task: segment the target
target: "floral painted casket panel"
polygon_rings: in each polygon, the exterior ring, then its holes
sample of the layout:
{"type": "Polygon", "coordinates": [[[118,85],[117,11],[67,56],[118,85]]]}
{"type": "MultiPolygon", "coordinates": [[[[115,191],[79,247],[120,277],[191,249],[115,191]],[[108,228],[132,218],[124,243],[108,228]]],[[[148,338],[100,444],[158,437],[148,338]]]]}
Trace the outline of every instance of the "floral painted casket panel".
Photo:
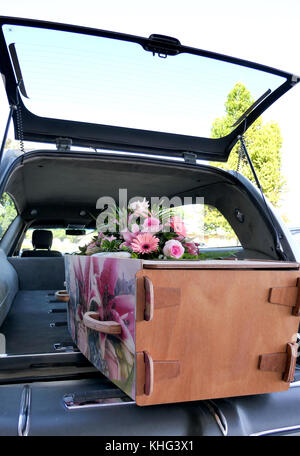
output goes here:
{"type": "Polygon", "coordinates": [[[68,305],[68,319],[69,329],[73,339],[79,349],[94,366],[131,397],[135,399],[135,323],[136,301],[136,272],[141,269],[141,260],[71,255],[65,255],[66,286],[70,299],[68,305]],[[121,333],[116,335],[107,334],[95,331],[89,328],[84,324],[83,317],[88,312],[96,312],[99,316],[99,320],[117,322],[121,327],[121,333]]]}

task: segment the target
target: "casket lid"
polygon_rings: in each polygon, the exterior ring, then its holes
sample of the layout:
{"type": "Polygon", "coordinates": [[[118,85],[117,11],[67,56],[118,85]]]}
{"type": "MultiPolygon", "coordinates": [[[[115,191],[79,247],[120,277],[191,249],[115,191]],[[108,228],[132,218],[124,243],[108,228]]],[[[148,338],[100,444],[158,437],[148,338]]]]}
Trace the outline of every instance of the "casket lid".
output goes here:
{"type": "Polygon", "coordinates": [[[18,100],[22,113],[23,133],[18,127],[16,111],[13,115],[16,139],[23,135],[24,140],[55,143],[61,138],[67,138],[73,145],[156,155],[167,155],[205,160],[226,161],[239,136],[276,100],[298,82],[300,78],[292,74],[252,62],[182,45],[177,39],[161,35],[152,35],[148,38],[78,26],[0,16],[0,70],[3,75],[9,103],[16,104],[18,100]],[[255,102],[245,106],[244,114],[230,126],[228,135],[218,138],[211,138],[211,127],[215,119],[224,115],[224,103],[228,94],[238,82],[242,82],[252,94],[255,102]]]}

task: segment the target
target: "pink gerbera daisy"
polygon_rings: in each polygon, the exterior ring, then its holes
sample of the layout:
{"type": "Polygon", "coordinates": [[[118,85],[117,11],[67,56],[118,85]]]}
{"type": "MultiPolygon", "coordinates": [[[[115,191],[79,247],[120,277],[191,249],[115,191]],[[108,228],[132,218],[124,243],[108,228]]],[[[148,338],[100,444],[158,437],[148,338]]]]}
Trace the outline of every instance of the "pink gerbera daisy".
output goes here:
{"type": "Polygon", "coordinates": [[[132,241],[131,246],[131,247],[133,251],[141,254],[150,253],[157,250],[159,241],[159,239],[154,236],[150,233],[144,233],[137,235],[137,237],[132,241]]]}

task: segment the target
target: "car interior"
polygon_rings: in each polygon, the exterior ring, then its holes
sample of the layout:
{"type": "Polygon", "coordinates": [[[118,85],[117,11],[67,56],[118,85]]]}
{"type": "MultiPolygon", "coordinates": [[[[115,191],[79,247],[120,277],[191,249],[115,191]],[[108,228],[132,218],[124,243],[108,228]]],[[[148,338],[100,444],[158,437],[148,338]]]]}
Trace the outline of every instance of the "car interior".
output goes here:
{"type": "Polygon", "coordinates": [[[235,257],[255,259],[278,259],[270,228],[241,185],[233,185],[234,177],[213,167],[201,167],[197,170],[167,162],[158,165],[145,161],[123,159],[102,158],[97,160],[91,158],[47,157],[42,152],[39,158],[25,157],[22,164],[14,169],[10,177],[5,190],[12,198],[18,211],[18,215],[1,240],[2,253],[1,257],[2,271],[1,333],[6,337],[6,354],[39,353],[55,352],[54,344],[72,346],[66,325],[65,304],[55,302],[54,291],[64,288],[64,253],[51,249],[53,234],[47,227],[62,227],[66,229],[71,226],[95,228],[96,200],[110,188],[108,196],[118,200],[118,188],[127,188],[128,198],[137,195],[149,197],[154,196],[204,197],[205,202],[217,208],[227,220],[233,229],[241,245],[233,247],[235,257]],[[28,228],[32,233],[32,248],[21,251],[22,242],[28,228]],[[242,223],[236,216],[237,207],[245,215],[242,223]],[[36,335],[39,327],[41,332],[38,345],[36,335]],[[23,323],[30,319],[30,326],[23,323]],[[36,325],[33,330],[34,320],[36,325]]]}
{"type": "MultiPolygon", "coordinates": [[[[129,401],[128,397],[109,382],[78,350],[70,336],[67,320],[67,303],[56,300],[55,291],[65,289],[64,251],[52,250],[52,229],[57,228],[66,230],[71,227],[95,230],[97,213],[96,202],[99,197],[107,194],[118,202],[118,188],[127,188],[128,199],[139,194],[149,199],[153,196],[182,197],[204,197],[204,201],[218,210],[226,218],[240,244],[232,247],[217,248],[220,256],[229,250],[234,258],[245,259],[278,260],[272,226],[251,195],[251,190],[234,175],[210,166],[200,165],[195,168],[167,160],[153,161],[140,158],[131,158],[106,154],[78,153],[71,156],[63,153],[54,157],[45,151],[26,154],[21,162],[12,171],[6,184],[5,191],[14,202],[17,214],[0,240],[0,334],[0,383],[23,381],[74,379],[92,383],[82,385],[83,391],[105,390],[113,388],[114,397],[119,394],[119,400],[129,401]],[[26,233],[31,244],[29,249],[21,249],[26,233]]],[[[205,251],[216,251],[216,248],[204,246],[205,251]]],[[[294,261],[292,251],[288,260],[294,261]]]]}

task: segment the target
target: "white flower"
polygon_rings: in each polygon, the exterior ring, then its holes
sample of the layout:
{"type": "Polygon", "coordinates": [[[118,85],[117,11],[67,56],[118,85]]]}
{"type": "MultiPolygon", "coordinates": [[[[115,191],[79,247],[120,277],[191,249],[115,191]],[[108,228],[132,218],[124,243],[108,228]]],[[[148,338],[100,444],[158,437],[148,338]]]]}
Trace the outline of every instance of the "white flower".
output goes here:
{"type": "Polygon", "coordinates": [[[140,216],[145,217],[148,215],[149,211],[149,204],[144,197],[143,201],[136,201],[132,202],[129,206],[129,209],[133,211],[135,216],[136,217],[140,216]]]}

